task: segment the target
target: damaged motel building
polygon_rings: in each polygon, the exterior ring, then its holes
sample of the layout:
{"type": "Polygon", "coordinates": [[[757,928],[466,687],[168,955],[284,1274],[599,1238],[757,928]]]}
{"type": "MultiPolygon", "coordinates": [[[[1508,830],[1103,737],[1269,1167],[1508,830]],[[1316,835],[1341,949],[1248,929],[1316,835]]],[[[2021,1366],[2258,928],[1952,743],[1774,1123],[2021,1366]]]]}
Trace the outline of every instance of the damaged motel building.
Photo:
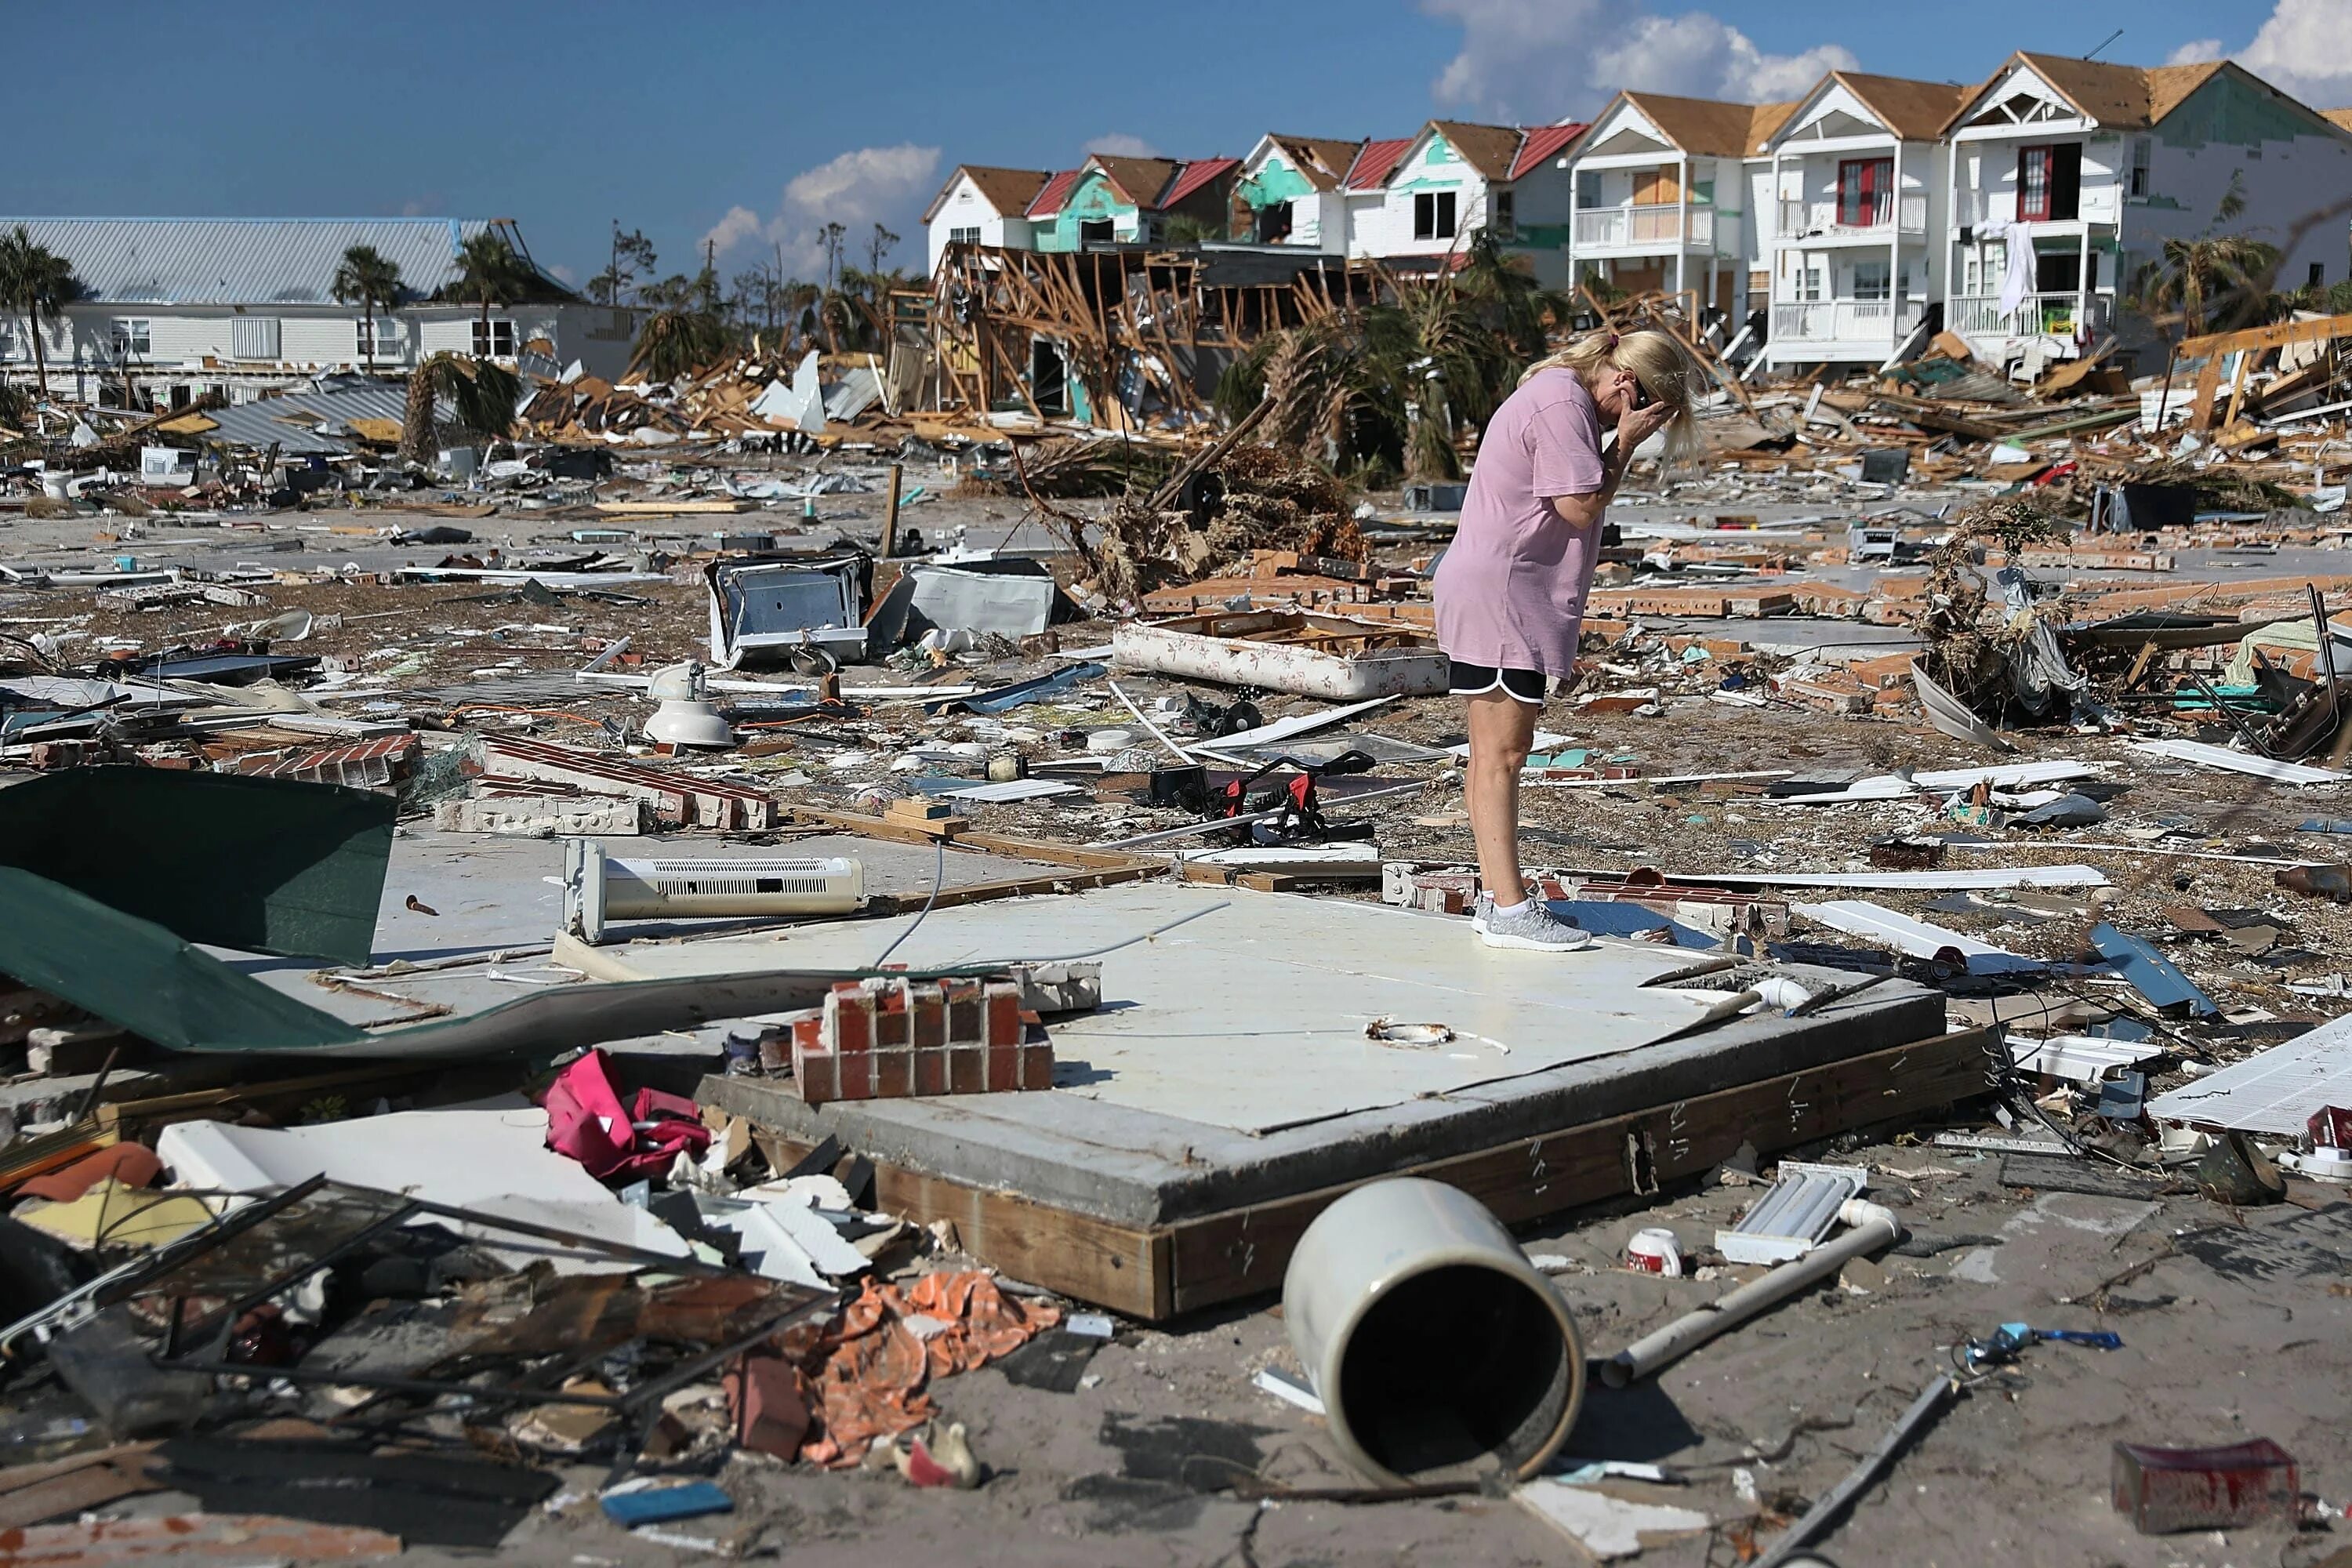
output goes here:
{"type": "Polygon", "coordinates": [[[205,398],[236,405],[308,384],[322,373],[372,370],[399,374],[439,351],[476,356],[553,375],[575,361],[590,374],[617,377],[628,363],[639,311],[591,304],[532,264],[518,226],[504,220],[437,218],[295,219],[0,218],[0,235],[23,226],[31,240],[68,262],[80,291],[41,324],[40,355],[21,314],[0,322],[0,371],[11,384],[31,387],[45,360],[50,395],[138,408],[184,407],[205,398]],[[483,234],[497,235],[529,270],[530,302],[480,306],[446,294],[462,245],[483,234]],[[371,310],[334,297],[332,279],[352,247],[368,247],[398,268],[397,297],[371,310]]]}
{"type": "Polygon", "coordinates": [[[2280,288],[2326,287],[2352,276],[2344,216],[2310,221],[2324,195],[2352,180],[2352,127],[2225,62],[2147,68],[2021,52],[1974,87],[1832,70],[1796,101],[1750,105],[1622,91],[1588,122],[1513,127],[1433,121],[1404,137],[1354,141],[1267,133],[1238,162],[1092,157],[1074,171],[959,166],[925,215],[938,296],[931,331],[973,405],[1070,415],[1121,380],[1130,401],[1182,381],[1175,404],[1194,403],[1258,333],[1349,300],[1382,297],[1457,260],[1481,231],[1543,286],[1665,296],[1751,375],[1821,365],[1871,366],[1900,358],[1947,328],[1995,363],[2074,360],[2119,332],[2126,363],[2152,342],[2121,301],[2166,244],[2229,226],[2281,246],[2280,288]],[[1108,350],[1142,366],[1076,374],[1073,363],[1108,350]]]}
{"type": "Polygon", "coordinates": [[[1635,1563],[1639,1568],[2352,1563],[2352,113],[2299,104],[2233,64],[2139,68],[2021,53],[1974,86],[1832,71],[1786,103],[1617,93],[1588,122],[1513,127],[1438,120],[1370,141],[1265,132],[1215,157],[957,168],[930,207],[929,278],[877,275],[804,319],[757,325],[668,295],[647,321],[577,299],[500,220],[23,220],[77,284],[56,321],[5,327],[0,421],[0,1568],[350,1563],[1214,1565],[1635,1563]],[[1614,451],[1576,630],[1522,757],[1475,754],[1436,605],[1494,403],[1587,323],[1671,331],[1688,353],[1691,449],[1614,451]],[[2168,241],[2263,238],[2279,275],[2172,320],[2133,280],[2168,241]],[[1472,788],[1515,763],[1519,885],[1481,868],[1472,788]],[[334,297],[355,247],[396,265],[404,287],[373,310],[334,297]],[[1515,895],[1571,928],[1538,952],[1481,924],[1515,895]]]}

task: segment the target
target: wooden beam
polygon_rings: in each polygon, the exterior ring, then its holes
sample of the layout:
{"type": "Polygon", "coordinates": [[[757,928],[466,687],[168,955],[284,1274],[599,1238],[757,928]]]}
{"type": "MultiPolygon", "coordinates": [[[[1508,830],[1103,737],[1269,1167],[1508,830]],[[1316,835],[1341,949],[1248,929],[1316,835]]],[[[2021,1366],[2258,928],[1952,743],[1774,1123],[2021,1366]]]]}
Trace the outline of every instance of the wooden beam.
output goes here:
{"type": "MultiPolygon", "coordinates": [[[[1552,1133],[1393,1173],[1438,1180],[1472,1194],[1508,1225],[1529,1221],[1612,1197],[1657,1191],[1663,1184],[1703,1173],[1750,1142],[1761,1154],[1937,1109],[1990,1091],[1987,1052],[1992,1031],[1949,1035],[1552,1133]]],[[[1173,1308],[1180,1312],[1278,1289],[1292,1249],[1314,1218],[1359,1182],[1175,1226],[1173,1308]]]]}
{"type": "MultiPolygon", "coordinates": [[[[1646,1194],[1706,1171],[1748,1143],[1765,1153],[1927,1112],[1989,1092],[1988,1052],[1996,1034],[1983,1030],[1951,1034],[1439,1161],[1402,1167],[1387,1174],[1426,1176],[1471,1192],[1507,1223],[1523,1223],[1626,1194],[1646,1194]]],[[[877,1206],[922,1225],[951,1220],[965,1251],[1018,1279],[1137,1318],[1154,1321],[1279,1289],[1291,1252],[1312,1218],[1362,1181],[1162,1226],[1128,1226],[940,1176],[877,1163],[877,1206]]],[[[706,1079],[705,1100],[742,1115],[722,1079],[706,1079]]],[[[778,1136],[781,1151],[796,1159],[810,1145],[778,1136]]]]}
{"type": "Polygon", "coordinates": [[[2305,321],[2291,321],[2257,328],[2186,338],[2173,351],[2181,359],[2209,358],[2237,351],[2273,348],[2302,342],[2352,337],[2352,315],[2341,315],[2305,321]]]}

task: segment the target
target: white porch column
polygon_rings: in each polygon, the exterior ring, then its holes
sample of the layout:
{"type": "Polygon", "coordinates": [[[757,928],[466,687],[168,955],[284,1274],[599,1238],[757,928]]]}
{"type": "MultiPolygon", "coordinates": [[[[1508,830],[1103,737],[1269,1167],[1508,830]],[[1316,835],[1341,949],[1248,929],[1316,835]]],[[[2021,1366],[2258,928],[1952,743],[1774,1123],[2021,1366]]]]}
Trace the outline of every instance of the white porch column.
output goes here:
{"type": "Polygon", "coordinates": [[[1678,182],[1676,238],[1675,251],[1674,291],[1678,294],[1686,288],[1686,264],[1689,241],[1689,186],[1690,163],[1686,152],[1677,159],[1678,182]]]}
{"type": "Polygon", "coordinates": [[[1946,195],[1947,234],[1943,240],[1943,300],[1947,330],[1952,330],[1953,279],[1961,269],[1961,258],[1954,247],[1958,241],[1960,196],[1957,184],[1957,138],[1947,142],[1948,163],[1946,195]]]}
{"type": "Polygon", "coordinates": [[[1900,324],[1901,282],[1900,256],[1902,240],[1901,228],[1903,156],[1904,144],[1898,134],[1895,143],[1892,169],[1890,268],[1888,288],[1890,324],[1889,355],[1893,354],[1904,338],[1900,324]]]}
{"type": "Polygon", "coordinates": [[[2089,223],[2079,218],[2079,205],[2077,223],[2079,226],[2077,304],[2074,318],[2076,339],[2079,343],[2088,323],[2088,301],[2091,295],[2089,269],[2090,266],[2089,223]]]}

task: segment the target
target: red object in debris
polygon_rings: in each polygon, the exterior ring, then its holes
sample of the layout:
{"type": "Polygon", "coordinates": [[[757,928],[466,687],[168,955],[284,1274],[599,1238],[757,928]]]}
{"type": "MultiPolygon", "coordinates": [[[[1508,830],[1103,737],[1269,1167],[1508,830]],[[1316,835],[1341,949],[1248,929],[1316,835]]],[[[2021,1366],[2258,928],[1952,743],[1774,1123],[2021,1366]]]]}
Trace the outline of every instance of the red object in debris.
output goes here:
{"type": "Polygon", "coordinates": [[[612,1083],[604,1052],[595,1048],[563,1069],[550,1087],[543,1104],[549,1115],[549,1146],[579,1162],[593,1176],[631,1180],[665,1173],[681,1152],[698,1156],[712,1140],[694,1100],[642,1088],[625,1108],[612,1083]]]}
{"type": "Polygon", "coordinates": [[[19,1195],[68,1204],[79,1197],[89,1188],[110,1176],[130,1187],[150,1187],[163,1173],[161,1163],[150,1150],[135,1142],[125,1142],[94,1152],[58,1170],[26,1181],[16,1189],[19,1195]]]}
{"type": "Polygon", "coordinates": [[[793,1461],[796,1458],[812,1423],[810,1394],[805,1376],[795,1365],[772,1351],[750,1352],[737,1360],[722,1376],[722,1385],[740,1447],[793,1461]]]}
{"type": "Polygon", "coordinates": [[[791,1049],[796,1089],[806,1102],[1043,1089],[1052,1087],[1053,1049],[1042,1028],[1031,1031],[1034,1016],[1022,1012],[1017,984],[952,977],[933,982],[894,977],[836,983],[813,1028],[795,1024],[791,1049]]]}
{"type": "Polygon", "coordinates": [[[2268,1521],[2297,1519],[2299,1511],[2299,1478],[2295,1461],[2273,1440],[2259,1439],[2214,1447],[2169,1447],[2118,1443],[2113,1448],[2112,1493],[2115,1510],[2129,1516],[2141,1534],[2158,1534],[2194,1530],[2235,1528],[2268,1521]]]}
{"type": "Polygon", "coordinates": [[[2307,1121],[2307,1130],[2314,1147],[2338,1148],[2352,1148],[2352,1109],[2327,1105],[2313,1114],[2307,1121]]]}

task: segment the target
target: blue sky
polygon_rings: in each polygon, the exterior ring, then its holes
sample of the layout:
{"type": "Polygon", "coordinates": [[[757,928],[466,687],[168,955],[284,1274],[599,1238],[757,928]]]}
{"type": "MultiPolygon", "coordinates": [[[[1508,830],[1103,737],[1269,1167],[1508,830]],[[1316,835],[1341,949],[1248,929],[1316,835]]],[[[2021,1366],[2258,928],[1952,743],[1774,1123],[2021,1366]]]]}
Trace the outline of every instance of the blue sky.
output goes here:
{"type": "Polygon", "coordinates": [[[539,260],[579,280],[603,267],[611,220],[647,232],[667,269],[689,269],[706,237],[720,239],[722,274],[783,249],[787,270],[816,272],[812,232],[830,217],[863,235],[879,219],[905,237],[892,260],[922,266],[917,215],[956,162],[1067,167],[1087,149],[1240,155],[1264,130],[1345,137],[1403,133],[1431,115],[1530,122],[1590,111],[1618,84],[1731,99],[1789,97],[1828,64],[1934,79],[1978,80],[2017,47],[2080,55],[2123,27],[2101,58],[2139,64],[2229,54],[2323,108],[2352,103],[2352,0],[1973,0],[1953,7],[1728,0],[1685,7],[1673,0],[1193,0],[1164,5],[872,0],[862,5],[407,0],[393,7],[219,1],[199,7],[110,0],[101,5],[21,4],[10,17],[8,58],[42,68],[10,71],[9,117],[39,148],[11,166],[5,202],[25,216],[358,216],[408,213],[518,218],[539,260]]]}

